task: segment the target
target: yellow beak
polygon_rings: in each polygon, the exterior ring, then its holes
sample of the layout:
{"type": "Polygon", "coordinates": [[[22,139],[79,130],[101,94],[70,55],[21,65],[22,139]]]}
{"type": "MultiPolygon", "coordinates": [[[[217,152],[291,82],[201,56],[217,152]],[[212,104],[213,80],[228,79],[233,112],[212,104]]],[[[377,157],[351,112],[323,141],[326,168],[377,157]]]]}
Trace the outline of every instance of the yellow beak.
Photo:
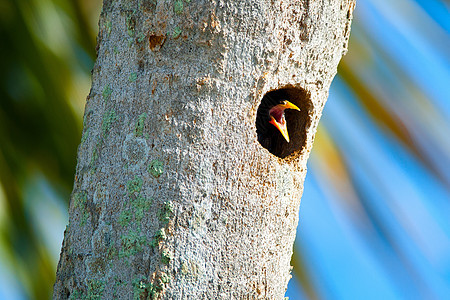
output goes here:
{"type": "Polygon", "coordinates": [[[286,100],[281,104],[278,105],[280,105],[285,109],[294,109],[300,111],[300,109],[294,104],[286,100]]]}
{"type": "Polygon", "coordinates": [[[285,122],[283,123],[279,123],[271,116],[270,115],[271,120],[268,122],[274,125],[281,133],[288,143],[289,143],[290,140],[289,137],[286,124],[285,122]]]}
{"type": "Polygon", "coordinates": [[[289,143],[290,139],[288,134],[287,127],[284,114],[284,110],[287,109],[294,109],[300,111],[300,109],[294,104],[286,100],[282,101],[282,103],[277,105],[270,110],[270,116],[271,120],[268,122],[274,125],[281,133],[287,142],[289,143]],[[273,114],[277,115],[275,116],[281,121],[277,121],[272,115],[273,114]]]}

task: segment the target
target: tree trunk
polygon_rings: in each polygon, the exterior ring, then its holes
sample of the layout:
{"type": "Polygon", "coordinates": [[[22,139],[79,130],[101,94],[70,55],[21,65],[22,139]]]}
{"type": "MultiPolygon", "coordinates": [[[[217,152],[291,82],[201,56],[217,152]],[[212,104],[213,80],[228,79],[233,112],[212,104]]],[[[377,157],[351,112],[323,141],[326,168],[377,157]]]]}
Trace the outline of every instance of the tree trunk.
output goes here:
{"type": "Polygon", "coordinates": [[[354,0],[324,1],[303,0],[263,1],[241,0],[196,1],[184,0],[105,0],[99,22],[98,57],[93,71],[92,88],[86,104],[83,135],[79,149],[75,181],[70,203],[70,220],[66,230],[54,290],[54,299],[113,298],[130,299],[282,299],[290,277],[290,264],[307,161],[319,119],[341,56],[346,52],[354,4],[354,0]],[[267,106],[278,100],[288,100],[298,106],[302,111],[287,111],[286,117],[291,138],[289,144],[266,123],[267,106]]]}

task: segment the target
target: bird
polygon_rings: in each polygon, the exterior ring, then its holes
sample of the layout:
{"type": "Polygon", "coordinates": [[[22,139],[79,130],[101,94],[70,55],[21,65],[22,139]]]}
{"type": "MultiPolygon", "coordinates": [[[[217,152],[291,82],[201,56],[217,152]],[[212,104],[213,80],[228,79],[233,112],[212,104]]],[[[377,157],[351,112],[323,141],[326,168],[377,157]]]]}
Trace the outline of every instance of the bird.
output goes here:
{"type": "Polygon", "coordinates": [[[300,111],[300,109],[294,104],[286,100],[282,100],[281,103],[274,106],[270,109],[269,110],[269,115],[270,119],[269,123],[273,125],[277,128],[288,143],[290,142],[285,115],[285,110],[288,109],[292,109],[300,111]]]}
{"type": "Polygon", "coordinates": [[[287,124],[291,119],[288,114],[286,119],[286,110],[300,111],[299,107],[289,101],[283,95],[275,94],[277,95],[266,94],[263,99],[258,109],[256,121],[257,134],[259,143],[270,152],[275,155],[280,157],[284,155],[287,148],[286,147],[290,141],[287,127],[293,128],[287,124]]]}

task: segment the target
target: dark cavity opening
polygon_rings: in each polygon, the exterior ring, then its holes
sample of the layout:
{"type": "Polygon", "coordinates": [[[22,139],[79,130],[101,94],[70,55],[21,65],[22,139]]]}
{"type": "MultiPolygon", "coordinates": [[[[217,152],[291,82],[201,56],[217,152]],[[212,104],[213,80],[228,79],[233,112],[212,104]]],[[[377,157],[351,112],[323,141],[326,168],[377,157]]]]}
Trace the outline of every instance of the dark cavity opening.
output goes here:
{"type": "Polygon", "coordinates": [[[256,124],[257,135],[259,143],[271,153],[277,157],[284,158],[296,152],[301,152],[306,142],[306,130],[309,126],[311,122],[308,111],[313,107],[310,99],[310,95],[306,90],[292,86],[288,86],[283,88],[271,91],[265,94],[262,99],[257,111],[256,124]],[[280,104],[284,99],[296,105],[301,110],[285,109],[285,115],[290,142],[288,143],[277,128],[268,121],[270,121],[269,110],[276,105],[280,104]]]}

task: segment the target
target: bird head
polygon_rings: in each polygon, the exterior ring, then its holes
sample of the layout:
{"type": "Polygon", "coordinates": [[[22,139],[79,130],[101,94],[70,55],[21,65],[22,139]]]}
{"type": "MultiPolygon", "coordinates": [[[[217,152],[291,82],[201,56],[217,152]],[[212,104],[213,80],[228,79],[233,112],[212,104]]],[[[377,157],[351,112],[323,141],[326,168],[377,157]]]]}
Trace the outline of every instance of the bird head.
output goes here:
{"type": "Polygon", "coordinates": [[[300,111],[300,110],[297,106],[290,102],[286,100],[285,100],[280,103],[281,104],[276,105],[269,110],[269,113],[270,119],[269,123],[273,124],[281,133],[288,143],[289,143],[289,137],[287,129],[287,125],[285,117],[285,110],[288,109],[294,109],[300,111]]]}

